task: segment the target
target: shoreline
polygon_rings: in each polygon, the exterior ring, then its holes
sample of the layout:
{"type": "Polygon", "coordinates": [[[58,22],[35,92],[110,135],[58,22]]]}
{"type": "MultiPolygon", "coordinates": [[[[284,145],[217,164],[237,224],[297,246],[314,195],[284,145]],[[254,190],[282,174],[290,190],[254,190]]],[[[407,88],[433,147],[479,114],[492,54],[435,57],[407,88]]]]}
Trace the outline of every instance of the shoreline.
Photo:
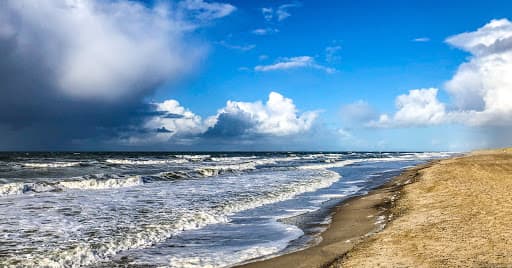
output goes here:
{"type": "Polygon", "coordinates": [[[420,171],[433,165],[440,160],[431,160],[431,161],[405,169],[401,174],[392,178],[384,184],[370,191],[366,195],[354,196],[342,201],[331,209],[329,215],[331,215],[331,222],[325,230],[318,235],[322,240],[318,243],[309,247],[264,259],[250,260],[244,263],[234,266],[240,268],[255,268],[278,267],[282,268],[319,267],[327,267],[343,258],[346,253],[369,236],[383,229],[387,222],[391,220],[392,215],[390,209],[401,195],[401,191],[404,186],[415,181],[418,176],[420,171]]]}

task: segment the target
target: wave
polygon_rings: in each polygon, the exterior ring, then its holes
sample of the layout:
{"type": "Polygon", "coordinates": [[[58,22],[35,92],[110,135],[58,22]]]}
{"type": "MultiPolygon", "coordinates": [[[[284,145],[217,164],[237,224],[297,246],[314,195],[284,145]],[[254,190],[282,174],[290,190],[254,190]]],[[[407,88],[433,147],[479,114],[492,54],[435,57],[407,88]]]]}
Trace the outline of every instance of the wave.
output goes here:
{"type": "Polygon", "coordinates": [[[325,169],[342,167],[353,164],[358,162],[365,161],[362,159],[352,159],[350,160],[345,160],[337,162],[331,163],[330,163],[310,164],[298,167],[300,168],[298,169],[325,169]]]}
{"type": "Polygon", "coordinates": [[[241,156],[237,157],[233,156],[234,157],[211,157],[210,160],[216,162],[234,162],[238,161],[255,159],[258,157],[256,156],[241,156]]]}
{"type": "Polygon", "coordinates": [[[237,174],[244,171],[256,169],[257,163],[241,163],[239,164],[219,165],[203,166],[197,167],[193,169],[186,169],[182,170],[161,172],[155,176],[148,176],[148,180],[151,181],[153,180],[158,181],[176,180],[183,179],[203,177],[211,177],[230,173],[237,174]]]}
{"type": "Polygon", "coordinates": [[[0,196],[11,195],[15,195],[22,194],[31,190],[30,184],[20,183],[9,183],[7,184],[0,185],[0,196]]]}
{"type": "Polygon", "coordinates": [[[55,182],[35,182],[31,183],[23,182],[9,183],[0,185],[0,196],[18,195],[28,193],[58,192],[68,189],[96,190],[129,187],[140,185],[144,183],[140,176],[132,176],[134,177],[122,178],[98,179],[75,180],[55,182]]]}
{"type": "Polygon", "coordinates": [[[93,179],[73,181],[62,181],[57,184],[63,188],[72,189],[97,190],[102,189],[107,189],[128,187],[137,186],[143,184],[143,179],[139,176],[131,176],[133,177],[123,178],[101,179],[93,179]]]}
{"type": "Polygon", "coordinates": [[[212,252],[208,254],[203,254],[199,257],[183,256],[184,257],[176,256],[172,256],[169,260],[170,267],[181,268],[191,268],[214,267],[230,267],[235,264],[239,264],[243,261],[254,259],[263,256],[268,256],[279,252],[283,250],[288,246],[288,242],[301,236],[304,233],[296,227],[289,227],[286,231],[288,233],[288,237],[284,238],[280,241],[276,241],[260,244],[256,246],[239,249],[228,254],[220,254],[217,252],[212,252]]]}
{"type": "Polygon", "coordinates": [[[5,196],[14,195],[18,195],[27,193],[32,192],[36,193],[56,191],[60,191],[61,189],[52,184],[42,182],[40,183],[31,183],[17,182],[15,183],[9,183],[0,185],[0,197],[5,196]]]}
{"type": "Polygon", "coordinates": [[[209,213],[203,212],[197,212],[186,215],[178,220],[154,225],[149,225],[143,229],[135,228],[124,233],[123,237],[112,237],[112,241],[102,242],[100,246],[92,244],[82,243],[74,247],[62,250],[55,250],[37,258],[25,258],[24,264],[31,267],[79,267],[92,265],[99,262],[107,261],[113,256],[122,251],[134,249],[146,248],[158,243],[160,243],[173,236],[183,231],[200,228],[209,224],[222,223],[228,222],[227,218],[209,213]]]}
{"type": "Polygon", "coordinates": [[[382,162],[403,161],[424,160],[432,159],[445,158],[450,156],[453,154],[445,153],[408,153],[403,155],[395,156],[377,157],[364,159],[364,161],[373,162],[382,162]]]}
{"type": "Polygon", "coordinates": [[[265,205],[290,199],[300,194],[315,191],[319,189],[328,187],[341,178],[341,175],[333,171],[323,170],[314,175],[315,180],[309,181],[306,179],[297,181],[291,185],[285,185],[265,195],[258,199],[251,198],[250,202],[244,203],[235,203],[226,205],[223,211],[229,214],[258,207],[265,205]]]}
{"type": "Polygon", "coordinates": [[[286,158],[270,158],[268,159],[259,159],[252,161],[254,162],[256,166],[273,165],[278,163],[279,162],[290,162],[296,159],[286,158]]]}
{"type": "MultiPolygon", "coordinates": [[[[53,266],[57,267],[66,266],[86,266],[103,261],[107,261],[115,255],[123,251],[150,247],[186,230],[198,229],[210,224],[225,223],[230,221],[229,217],[238,212],[290,199],[300,194],[313,191],[330,186],[340,178],[340,174],[330,171],[322,171],[310,175],[304,180],[298,180],[290,185],[284,185],[265,195],[251,196],[238,200],[233,200],[216,207],[205,207],[203,211],[191,211],[181,215],[179,219],[138,226],[125,231],[122,237],[111,236],[111,241],[102,241],[100,247],[90,244],[82,243],[75,247],[62,250],[57,250],[50,252],[44,256],[36,258],[28,258],[26,263],[35,266],[53,266]]],[[[284,248],[286,244],[278,246],[258,249],[250,249],[246,252],[240,252],[239,258],[235,258],[237,262],[243,258],[260,256],[276,252],[284,248]]],[[[176,264],[193,265],[194,261],[173,259],[176,264]]]]}
{"type": "Polygon", "coordinates": [[[199,174],[204,177],[208,177],[215,176],[226,173],[234,173],[248,170],[252,170],[256,169],[257,163],[255,162],[248,162],[244,163],[232,164],[225,165],[221,165],[203,166],[195,169],[195,172],[199,174]]]}
{"type": "Polygon", "coordinates": [[[52,162],[48,163],[23,163],[22,165],[26,167],[33,168],[56,168],[69,167],[78,166],[82,163],[78,162],[52,162]]]}
{"type": "Polygon", "coordinates": [[[149,180],[151,181],[154,180],[159,181],[163,180],[165,181],[170,180],[174,180],[191,178],[193,176],[191,175],[185,171],[170,171],[168,172],[163,172],[155,176],[149,176],[149,180]]]}
{"type": "Polygon", "coordinates": [[[353,164],[361,162],[389,162],[394,161],[417,160],[429,159],[449,157],[452,154],[442,152],[444,153],[412,153],[399,156],[394,156],[380,157],[360,159],[353,159],[338,161],[332,159],[332,158],[324,160],[324,163],[313,164],[309,164],[299,167],[299,169],[325,169],[342,167],[353,164]]]}
{"type": "Polygon", "coordinates": [[[412,153],[411,155],[416,158],[424,159],[429,158],[444,158],[449,157],[456,153],[446,152],[425,152],[421,153],[412,153]]]}
{"type": "Polygon", "coordinates": [[[184,159],[195,162],[198,161],[202,161],[211,158],[211,155],[175,155],[176,158],[184,159]]]}
{"type": "Polygon", "coordinates": [[[122,159],[108,159],[104,161],[111,164],[124,165],[156,165],[173,164],[184,163],[189,162],[185,159],[181,159],[155,160],[142,160],[122,159]]]}

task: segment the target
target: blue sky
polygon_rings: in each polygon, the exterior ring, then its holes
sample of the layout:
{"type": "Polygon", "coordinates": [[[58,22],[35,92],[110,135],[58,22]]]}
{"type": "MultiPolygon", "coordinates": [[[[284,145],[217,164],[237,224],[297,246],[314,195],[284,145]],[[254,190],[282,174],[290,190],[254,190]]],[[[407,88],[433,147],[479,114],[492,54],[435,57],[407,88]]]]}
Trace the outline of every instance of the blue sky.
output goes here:
{"type": "MultiPolygon", "coordinates": [[[[157,99],[176,98],[185,106],[202,115],[212,114],[229,99],[245,101],[264,100],[272,89],[294,100],[297,106],[304,110],[323,109],[322,118],[327,125],[344,127],[340,117],[341,107],[346,104],[364,99],[380,112],[393,112],[395,96],[415,88],[440,87],[453,76],[458,67],[469,54],[445,43],[446,38],[455,34],[475,30],[494,18],[506,18],[510,11],[511,4],[504,1],[454,1],[450,3],[439,1],[305,1],[298,2],[275,1],[232,1],[239,10],[204,34],[211,40],[223,41],[233,46],[247,47],[253,45],[252,49],[245,51],[212,44],[211,51],[203,70],[181,89],[165,88],[157,94],[157,99]],[[327,74],[320,70],[300,69],[263,73],[238,69],[244,67],[251,69],[259,64],[270,63],[281,57],[290,57],[310,55],[320,62],[337,70],[335,74],[327,74]],[[289,3],[298,5],[288,9],[291,16],[280,22],[266,22],[260,8],[269,7],[275,8],[289,3]],[[278,33],[261,36],[251,34],[252,30],[267,27],[279,29],[278,33]],[[326,62],[326,51],[327,47],[339,47],[332,62],[326,62]],[[261,55],[268,56],[263,60],[259,60],[261,55]]],[[[421,145],[417,143],[443,139],[436,132],[445,132],[455,139],[466,131],[451,127],[439,127],[434,130],[422,128],[402,131],[407,133],[414,132],[419,136],[425,132],[429,133],[419,140],[409,137],[404,139],[399,130],[385,131],[382,135],[400,149],[430,148],[443,150],[448,144],[421,145]]],[[[375,140],[368,136],[371,149],[375,140]]],[[[449,98],[442,93],[441,98],[449,98]]]]}
{"type": "MultiPolygon", "coordinates": [[[[509,1],[366,1],[143,1],[66,1],[59,7],[44,1],[44,9],[27,0],[23,6],[7,0],[0,21],[0,40],[5,53],[1,55],[5,67],[11,58],[21,57],[32,66],[40,58],[11,53],[9,43],[19,49],[25,40],[41,44],[45,48],[70,51],[69,58],[62,56],[40,59],[47,69],[33,71],[36,82],[49,68],[56,77],[52,81],[42,80],[54,94],[47,103],[60,100],[65,107],[77,105],[106,107],[95,115],[85,108],[75,113],[75,119],[61,119],[58,110],[42,118],[26,111],[38,105],[32,103],[15,106],[0,119],[0,128],[6,141],[0,149],[18,149],[229,150],[444,150],[459,151],[477,148],[509,145],[509,139],[501,134],[511,128],[506,119],[512,109],[512,101],[493,101],[511,96],[505,88],[509,81],[494,81],[494,74],[502,74],[503,70],[464,72],[459,69],[466,64],[474,70],[485,70],[490,53],[508,63],[509,16],[512,5],[509,1]],[[59,23],[69,21],[70,29],[33,17],[21,23],[15,19],[36,14],[23,11],[32,7],[45,15],[61,8],[59,23]],[[490,48],[505,42],[505,50],[482,53],[477,44],[490,48]],[[69,34],[73,28],[84,32],[84,46],[69,34]],[[103,15],[116,14],[135,14],[139,16],[105,19],[103,15]],[[265,106],[270,93],[275,92],[276,107],[265,106]],[[32,132],[43,132],[35,142],[26,142],[32,132]],[[114,36],[129,40],[116,47],[107,45],[118,41],[114,36]],[[109,27],[104,32],[83,23],[109,27]],[[55,43],[48,36],[62,36],[63,42],[55,43]],[[465,103],[466,98],[483,105],[477,107],[465,103]],[[481,81],[479,89],[468,84],[473,80],[481,81]],[[26,126],[13,118],[29,118],[26,126]],[[147,118],[150,112],[156,112],[161,118],[147,118]],[[81,13],[90,15],[90,22],[82,19],[81,13]],[[144,53],[144,60],[130,55],[140,53],[144,53]],[[87,81],[83,81],[82,69],[86,70],[87,81]],[[35,39],[32,29],[40,29],[35,39]],[[76,122],[78,117],[91,124],[76,122]],[[159,129],[156,138],[150,133],[159,129]],[[136,65],[145,67],[126,69],[136,65]],[[52,131],[41,131],[44,126],[52,131]],[[102,55],[114,55],[103,59],[102,55]]],[[[4,92],[9,103],[19,101],[9,89],[29,86],[5,78],[4,92]]],[[[4,77],[20,75],[12,65],[0,74],[4,77]]],[[[27,89],[27,95],[38,96],[40,89],[27,89]]],[[[42,104],[41,109],[53,110],[42,104]]]]}
{"type": "Polygon", "coordinates": [[[431,4],[420,4],[409,1],[356,1],[340,1],[336,3],[317,1],[297,2],[299,6],[289,9],[291,16],[280,22],[266,23],[261,12],[262,7],[276,7],[290,2],[262,1],[230,2],[237,7],[237,12],[205,30],[204,37],[210,41],[210,53],[201,71],[179,90],[163,88],[157,98],[162,99],[173,97],[178,99],[198,113],[213,113],[216,106],[206,105],[196,95],[207,96],[209,104],[214,100],[219,108],[228,99],[247,100],[262,99],[273,89],[293,98],[304,109],[321,108],[330,110],[344,102],[367,99],[380,109],[393,110],[392,102],[395,96],[410,88],[440,86],[453,75],[457,67],[469,55],[462,51],[451,47],[443,41],[449,36],[476,29],[494,18],[504,18],[510,10],[502,7],[509,5],[477,1],[466,1],[448,6],[441,1],[424,1],[431,4]],[[260,64],[271,63],[281,57],[293,57],[305,55],[314,57],[320,62],[339,71],[335,74],[330,75],[318,70],[298,69],[281,72],[263,73],[237,70],[242,67],[252,68],[260,64]],[[339,46],[338,59],[332,63],[325,63],[326,48],[339,46]],[[280,29],[278,33],[265,36],[258,36],[250,33],[255,29],[268,27],[280,29]],[[227,48],[214,42],[225,42],[233,46],[255,46],[250,51],[243,51],[227,48]],[[429,42],[412,42],[413,38],[430,38],[429,42]],[[258,60],[261,55],[269,56],[264,60],[258,60]]]}

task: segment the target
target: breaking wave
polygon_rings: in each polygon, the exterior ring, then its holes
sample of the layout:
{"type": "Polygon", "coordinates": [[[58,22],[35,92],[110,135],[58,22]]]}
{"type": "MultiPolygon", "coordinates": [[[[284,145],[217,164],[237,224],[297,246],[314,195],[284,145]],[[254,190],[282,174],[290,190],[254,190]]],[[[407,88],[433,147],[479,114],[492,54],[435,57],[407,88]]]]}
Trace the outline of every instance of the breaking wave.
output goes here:
{"type": "Polygon", "coordinates": [[[19,182],[0,185],[0,196],[17,195],[28,193],[58,192],[68,189],[95,190],[108,189],[137,186],[143,184],[143,180],[139,175],[126,178],[94,179],[93,179],[62,181],[53,183],[54,182],[35,182],[31,183],[19,182]]]}
{"type": "Polygon", "coordinates": [[[325,169],[342,167],[353,164],[359,162],[364,161],[361,159],[356,159],[352,160],[347,160],[336,162],[331,163],[327,162],[327,163],[314,164],[310,164],[298,167],[301,169],[306,169],[304,170],[311,169],[325,169]]]}
{"type": "Polygon", "coordinates": [[[185,159],[180,159],[160,160],[143,160],[123,159],[108,159],[104,161],[111,164],[124,165],[156,165],[173,164],[184,163],[189,162],[185,159]]]}
{"type": "Polygon", "coordinates": [[[24,168],[25,167],[32,168],[58,168],[69,167],[78,166],[82,163],[78,162],[52,162],[48,163],[23,163],[24,168]]]}
{"type": "MultiPolygon", "coordinates": [[[[265,205],[291,199],[300,194],[315,191],[321,188],[328,187],[341,178],[338,173],[326,170],[309,174],[306,180],[297,180],[290,184],[283,185],[270,192],[235,199],[213,208],[204,208],[204,211],[197,211],[183,214],[176,220],[138,226],[124,232],[123,236],[117,236],[111,237],[111,241],[103,241],[100,248],[93,244],[81,243],[75,247],[48,253],[47,255],[36,258],[26,258],[26,264],[30,266],[49,266],[54,267],[91,265],[95,263],[108,260],[113,256],[122,251],[150,247],[186,230],[198,229],[210,224],[221,223],[226,223],[230,221],[229,216],[238,212],[259,207],[265,205]]],[[[253,252],[249,251],[240,255],[252,255],[256,256],[267,251],[253,252]]],[[[283,248],[281,247],[267,249],[269,254],[283,248]]],[[[190,260],[180,260],[191,264],[190,260]]],[[[176,258],[174,262],[180,262],[176,258]]]]}
{"type": "Polygon", "coordinates": [[[231,172],[231,173],[235,172],[239,172],[249,170],[254,170],[258,164],[254,162],[247,162],[245,163],[232,164],[224,165],[215,165],[199,167],[200,168],[195,169],[195,173],[196,172],[202,176],[207,177],[216,176],[224,173],[231,172]]]}
{"type": "Polygon", "coordinates": [[[133,177],[114,179],[115,178],[109,179],[93,179],[74,181],[63,181],[58,183],[62,188],[73,189],[96,190],[103,189],[109,189],[116,188],[137,186],[143,184],[143,179],[139,176],[131,176],[133,177]]]}

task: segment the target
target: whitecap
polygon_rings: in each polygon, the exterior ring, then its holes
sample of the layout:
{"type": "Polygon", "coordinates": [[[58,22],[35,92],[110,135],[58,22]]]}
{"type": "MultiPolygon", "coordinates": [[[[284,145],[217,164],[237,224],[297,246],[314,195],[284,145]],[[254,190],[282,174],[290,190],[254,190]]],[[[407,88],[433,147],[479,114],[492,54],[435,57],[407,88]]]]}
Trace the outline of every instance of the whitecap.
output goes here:
{"type": "Polygon", "coordinates": [[[26,167],[33,168],[56,168],[71,167],[80,165],[80,162],[50,162],[48,163],[23,163],[22,165],[26,167]]]}

